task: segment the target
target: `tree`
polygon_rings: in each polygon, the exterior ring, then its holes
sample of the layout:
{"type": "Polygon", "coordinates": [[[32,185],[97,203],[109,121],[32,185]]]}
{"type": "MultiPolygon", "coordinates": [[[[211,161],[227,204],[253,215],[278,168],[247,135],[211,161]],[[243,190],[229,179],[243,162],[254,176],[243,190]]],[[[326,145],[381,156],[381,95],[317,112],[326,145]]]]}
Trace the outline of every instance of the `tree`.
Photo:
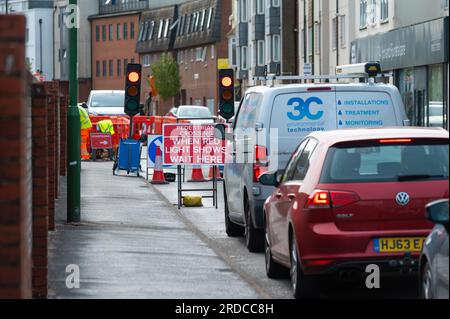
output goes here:
{"type": "Polygon", "coordinates": [[[155,63],[151,67],[153,75],[155,79],[155,86],[158,92],[158,95],[165,101],[172,97],[176,96],[180,92],[181,88],[181,80],[179,72],[177,63],[170,54],[163,53],[160,60],[155,63]]]}

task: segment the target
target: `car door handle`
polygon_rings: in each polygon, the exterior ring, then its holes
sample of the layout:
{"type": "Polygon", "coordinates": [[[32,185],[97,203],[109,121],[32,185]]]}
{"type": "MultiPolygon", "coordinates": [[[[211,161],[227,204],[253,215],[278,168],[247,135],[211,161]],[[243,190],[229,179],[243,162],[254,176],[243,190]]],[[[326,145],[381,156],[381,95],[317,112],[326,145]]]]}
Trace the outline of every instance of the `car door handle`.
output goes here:
{"type": "Polygon", "coordinates": [[[294,199],[295,201],[296,195],[293,193],[292,193],[288,194],[288,196],[289,200],[293,201],[294,199]]]}

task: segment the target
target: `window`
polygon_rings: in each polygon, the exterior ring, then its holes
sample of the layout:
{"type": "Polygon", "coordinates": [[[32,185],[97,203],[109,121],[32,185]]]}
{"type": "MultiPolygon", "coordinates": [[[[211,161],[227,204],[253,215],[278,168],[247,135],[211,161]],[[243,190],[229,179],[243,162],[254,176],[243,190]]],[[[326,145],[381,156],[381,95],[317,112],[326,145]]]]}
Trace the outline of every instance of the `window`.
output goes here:
{"type": "Polygon", "coordinates": [[[272,44],[272,48],[273,52],[272,53],[272,57],[274,62],[280,62],[281,58],[281,42],[280,44],[281,39],[280,35],[274,35],[273,37],[272,44]]]}
{"type": "Polygon", "coordinates": [[[340,18],[340,30],[339,39],[341,48],[345,48],[347,39],[346,38],[346,17],[345,15],[341,15],[340,18]]]}
{"type": "Polygon", "coordinates": [[[200,18],[200,12],[196,12],[195,15],[195,19],[194,32],[198,32],[199,28],[200,18]]]}
{"type": "Polygon", "coordinates": [[[126,70],[128,63],[128,59],[124,59],[124,74],[126,74],[126,70]]]}
{"type": "Polygon", "coordinates": [[[113,33],[114,35],[113,29],[113,25],[111,24],[110,23],[109,28],[108,37],[109,41],[113,41],[113,33]]]}
{"type": "Polygon", "coordinates": [[[247,22],[248,22],[248,0],[241,0],[240,3],[240,21],[244,23],[247,22]]]}
{"type": "Polygon", "coordinates": [[[360,0],[360,29],[363,29],[367,27],[367,0],[360,0]]]}
{"type": "Polygon", "coordinates": [[[117,40],[121,40],[122,36],[122,28],[121,24],[117,24],[117,40]]]}
{"type": "Polygon", "coordinates": [[[122,63],[121,59],[118,59],[117,62],[117,76],[120,77],[122,72],[122,63]]]}
{"type": "Polygon", "coordinates": [[[189,32],[192,33],[195,31],[195,22],[196,18],[195,17],[195,13],[194,13],[192,14],[191,15],[190,25],[189,28],[189,32]]]}
{"type": "Polygon", "coordinates": [[[198,31],[203,31],[204,29],[206,17],[206,10],[203,10],[201,15],[200,30],[198,31]]]}
{"type": "Polygon", "coordinates": [[[292,179],[296,165],[297,160],[302,153],[309,141],[309,139],[305,139],[298,147],[291,157],[286,167],[285,172],[282,178],[282,183],[292,180],[292,179]]]}
{"type": "Polygon", "coordinates": [[[241,134],[247,129],[251,129],[255,126],[257,119],[259,115],[260,105],[262,101],[263,96],[259,93],[252,93],[245,95],[245,96],[239,109],[237,116],[235,129],[237,130],[236,134],[241,134]]]}
{"type": "Polygon", "coordinates": [[[214,60],[216,56],[216,50],[215,45],[211,45],[211,59],[214,60]]]}
{"type": "Polygon", "coordinates": [[[335,50],[337,49],[337,43],[338,39],[337,34],[337,30],[336,30],[338,26],[337,25],[337,17],[334,17],[332,20],[332,26],[331,24],[332,32],[331,40],[332,42],[332,49],[335,50]]]}
{"type": "Polygon", "coordinates": [[[150,23],[149,21],[149,27],[147,35],[147,40],[151,41],[152,39],[153,41],[153,37],[155,26],[155,21],[151,21],[150,23]]]}
{"type": "Polygon", "coordinates": [[[134,39],[135,37],[135,26],[134,22],[131,22],[130,25],[130,39],[134,39]]]}
{"type": "Polygon", "coordinates": [[[238,66],[237,65],[237,56],[236,49],[237,51],[236,44],[236,40],[234,37],[229,39],[229,43],[228,47],[229,51],[228,55],[230,58],[230,65],[234,67],[238,66]]]}
{"type": "Polygon", "coordinates": [[[131,58],[131,59],[130,63],[134,64],[135,62],[135,58],[131,58]]]}
{"type": "Polygon", "coordinates": [[[321,25],[319,24],[317,24],[315,28],[315,43],[314,50],[315,54],[320,54],[321,42],[321,25]]]}
{"type": "Polygon", "coordinates": [[[211,8],[209,9],[208,20],[207,25],[207,29],[210,29],[212,25],[212,21],[214,10],[215,9],[211,8]]]}
{"type": "Polygon", "coordinates": [[[162,38],[164,25],[164,20],[160,20],[159,26],[158,37],[159,39],[162,38]]]}
{"type": "Polygon", "coordinates": [[[96,77],[100,77],[100,61],[96,61],[96,77]]]}
{"type": "Polygon", "coordinates": [[[124,23],[123,28],[123,39],[126,40],[128,39],[128,24],[126,23],[124,23]]]}
{"type": "Polygon", "coordinates": [[[259,15],[261,15],[265,13],[264,2],[264,0],[255,0],[256,2],[256,13],[259,15]]]}
{"type": "Polygon", "coordinates": [[[306,146],[303,150],[300,155],[295,162],[293,170],[290,177],[290,180],[300,181],[304,180],[310,167],[311,159],[312,156],[318,144],[317,142],[311,139],[310,139],[306,146]]]}
{"type": "Polygon", "coordinates": [[[241,46],[241,69],[243,70],[247,70],[248,68],[248,48],[247,46],[243,46],[242,48],[241,46]]]}
{"type": "Polygon", "coordinates": [[[380,18],[381,22],[387,22],[388,20],[388,7],[389,5],[388,0],[380,0],[381,2],[381,7],[380,18]]]}
{"type": "Polygon", "coordinates": [[[258,42],[257,40],[257,62],[258,66],[264,66],[265,64],[265,43],[263,40],[259,40],[258,42]]]}
{"type": "Polygon", "coordinates": [[[313,32],[312,27],[309,27],[308,30],[308,55],[312,55],[313,51],[313,43],[314,39],[313,36],[313,32]]]}
{"type": "Polygon", "coordinates": [[[113,60],[109,60],[109,76],[112,77],[113,77],[113,60]]]}
{"type": "Polygon", "coordinates": [[[169,34],[170,19],[166,19],[165,22],[164,34],[164,38],[167,38],[169,34]]]}
{"type": "Polygon", "coordinates": [[[100,26],[98,25],[96,25],[96,42],[99,42],[100,40],[100,26]]]}
{"type": "Polygon", "coordinates": [[[381,144],[377,141],[368,141],[356,144],[352,143],[344,143],[338,144],[329,149],[320,181],[322,183],[358,183],[397,182],[441,180],[448,180],[449,176],[449,154],[448,141],[429,140],[425,140],[411,143],[381,144]]]}
{"type": "Polygon", "coordinates": [[[102,76],[105,77],[106,77],[107,73],[107,63],[104,59],[102,62],[102,76]]]}
{"type": "Polygon", "coordinates": [[[376,24],[376,16],[377,8],[376,1],[378,0],[370,0],[370,6],[369,10],[370,14],[369,21],[370,19],[370,24],[372,25],[376,24]]]}
{"type": "Polygon", "coordinates": [[[106,25],[102,25],[102,41],[105,42],[107,37],[106,25]]]}
{"type": "Polygon", "coordinates": [[[195,59],[197,62],[202,61],[203,49],[201,47],[197,47],[199,48],[196,48],[196,57],[195,59]]]}
{"type": "Polygon", "coordinates": [[[184,15],[180,17],[178,29],[178,36],[182,36],[184,34],[185,22],[185,15],[184,15]]]}
{"type": "Polygon", "coordinates": [[[140,25],[140,29],[138,37],[138,41],[143,41],[144,37],[143,38],[144,34],[145,24],[142,22],[140,25]]]}
{"type": "Polygon", "coordinates": [[[275,7],[279,7],[280,5],[280,0],[272,0],[272,6],[275,7]]]}
{"type": "Polygon", "coordinates": [[[190,23],[190,19],[191,19],[190,15],[186,15],[185,18],[185,25],[184,32],[185,34],[189,34],[190,23]]]}

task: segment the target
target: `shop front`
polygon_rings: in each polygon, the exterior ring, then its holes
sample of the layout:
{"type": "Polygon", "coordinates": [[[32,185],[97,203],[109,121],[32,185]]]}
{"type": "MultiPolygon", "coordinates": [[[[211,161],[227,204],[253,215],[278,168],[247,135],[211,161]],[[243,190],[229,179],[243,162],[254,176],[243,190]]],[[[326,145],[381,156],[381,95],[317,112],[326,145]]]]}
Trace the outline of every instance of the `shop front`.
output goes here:
{"type": "Polygon", "coordinates": [[[394,72],[394,84],[398,87],[403,99],[408,116],[413,126],[427,126],[449,128],[449,111],[448,107],[449,73],[448,53],[449,43],[449,17],[435,20],[407,27],[396,29],[385,33],[352,41],[351,58],[352,63],[371,61],[379,61],[384,72],[394,72]]]}

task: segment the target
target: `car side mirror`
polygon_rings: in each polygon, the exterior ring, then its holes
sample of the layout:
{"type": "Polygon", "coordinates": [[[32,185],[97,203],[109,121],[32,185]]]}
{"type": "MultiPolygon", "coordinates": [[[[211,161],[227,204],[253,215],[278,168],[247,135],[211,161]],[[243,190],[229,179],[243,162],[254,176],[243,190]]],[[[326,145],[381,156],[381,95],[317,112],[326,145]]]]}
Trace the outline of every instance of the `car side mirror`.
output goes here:
{"type": "Polygon", "coordinates": [[[441,200],[430,203],[426,206],[427,218],[430,221],[436,224],[441,224],[447,226],[449,222],[449,203],[448,199],[446,200],[441,200]]]}
{"type": "Polygon", "coordinates": [[[284,174],[280,171],[273,173],[265,173],[260,176],[259,181],[262,185],[268,186],[272,186],[277,187],[281,184],[281,180],[283,175],[284,174]]]}
{"type": "Polygon", "coordinates": [[[86,102],[84,102],[81,104],[81,108],[82,107],[86,109],[88,109],[88,106],[86,102]]]}

